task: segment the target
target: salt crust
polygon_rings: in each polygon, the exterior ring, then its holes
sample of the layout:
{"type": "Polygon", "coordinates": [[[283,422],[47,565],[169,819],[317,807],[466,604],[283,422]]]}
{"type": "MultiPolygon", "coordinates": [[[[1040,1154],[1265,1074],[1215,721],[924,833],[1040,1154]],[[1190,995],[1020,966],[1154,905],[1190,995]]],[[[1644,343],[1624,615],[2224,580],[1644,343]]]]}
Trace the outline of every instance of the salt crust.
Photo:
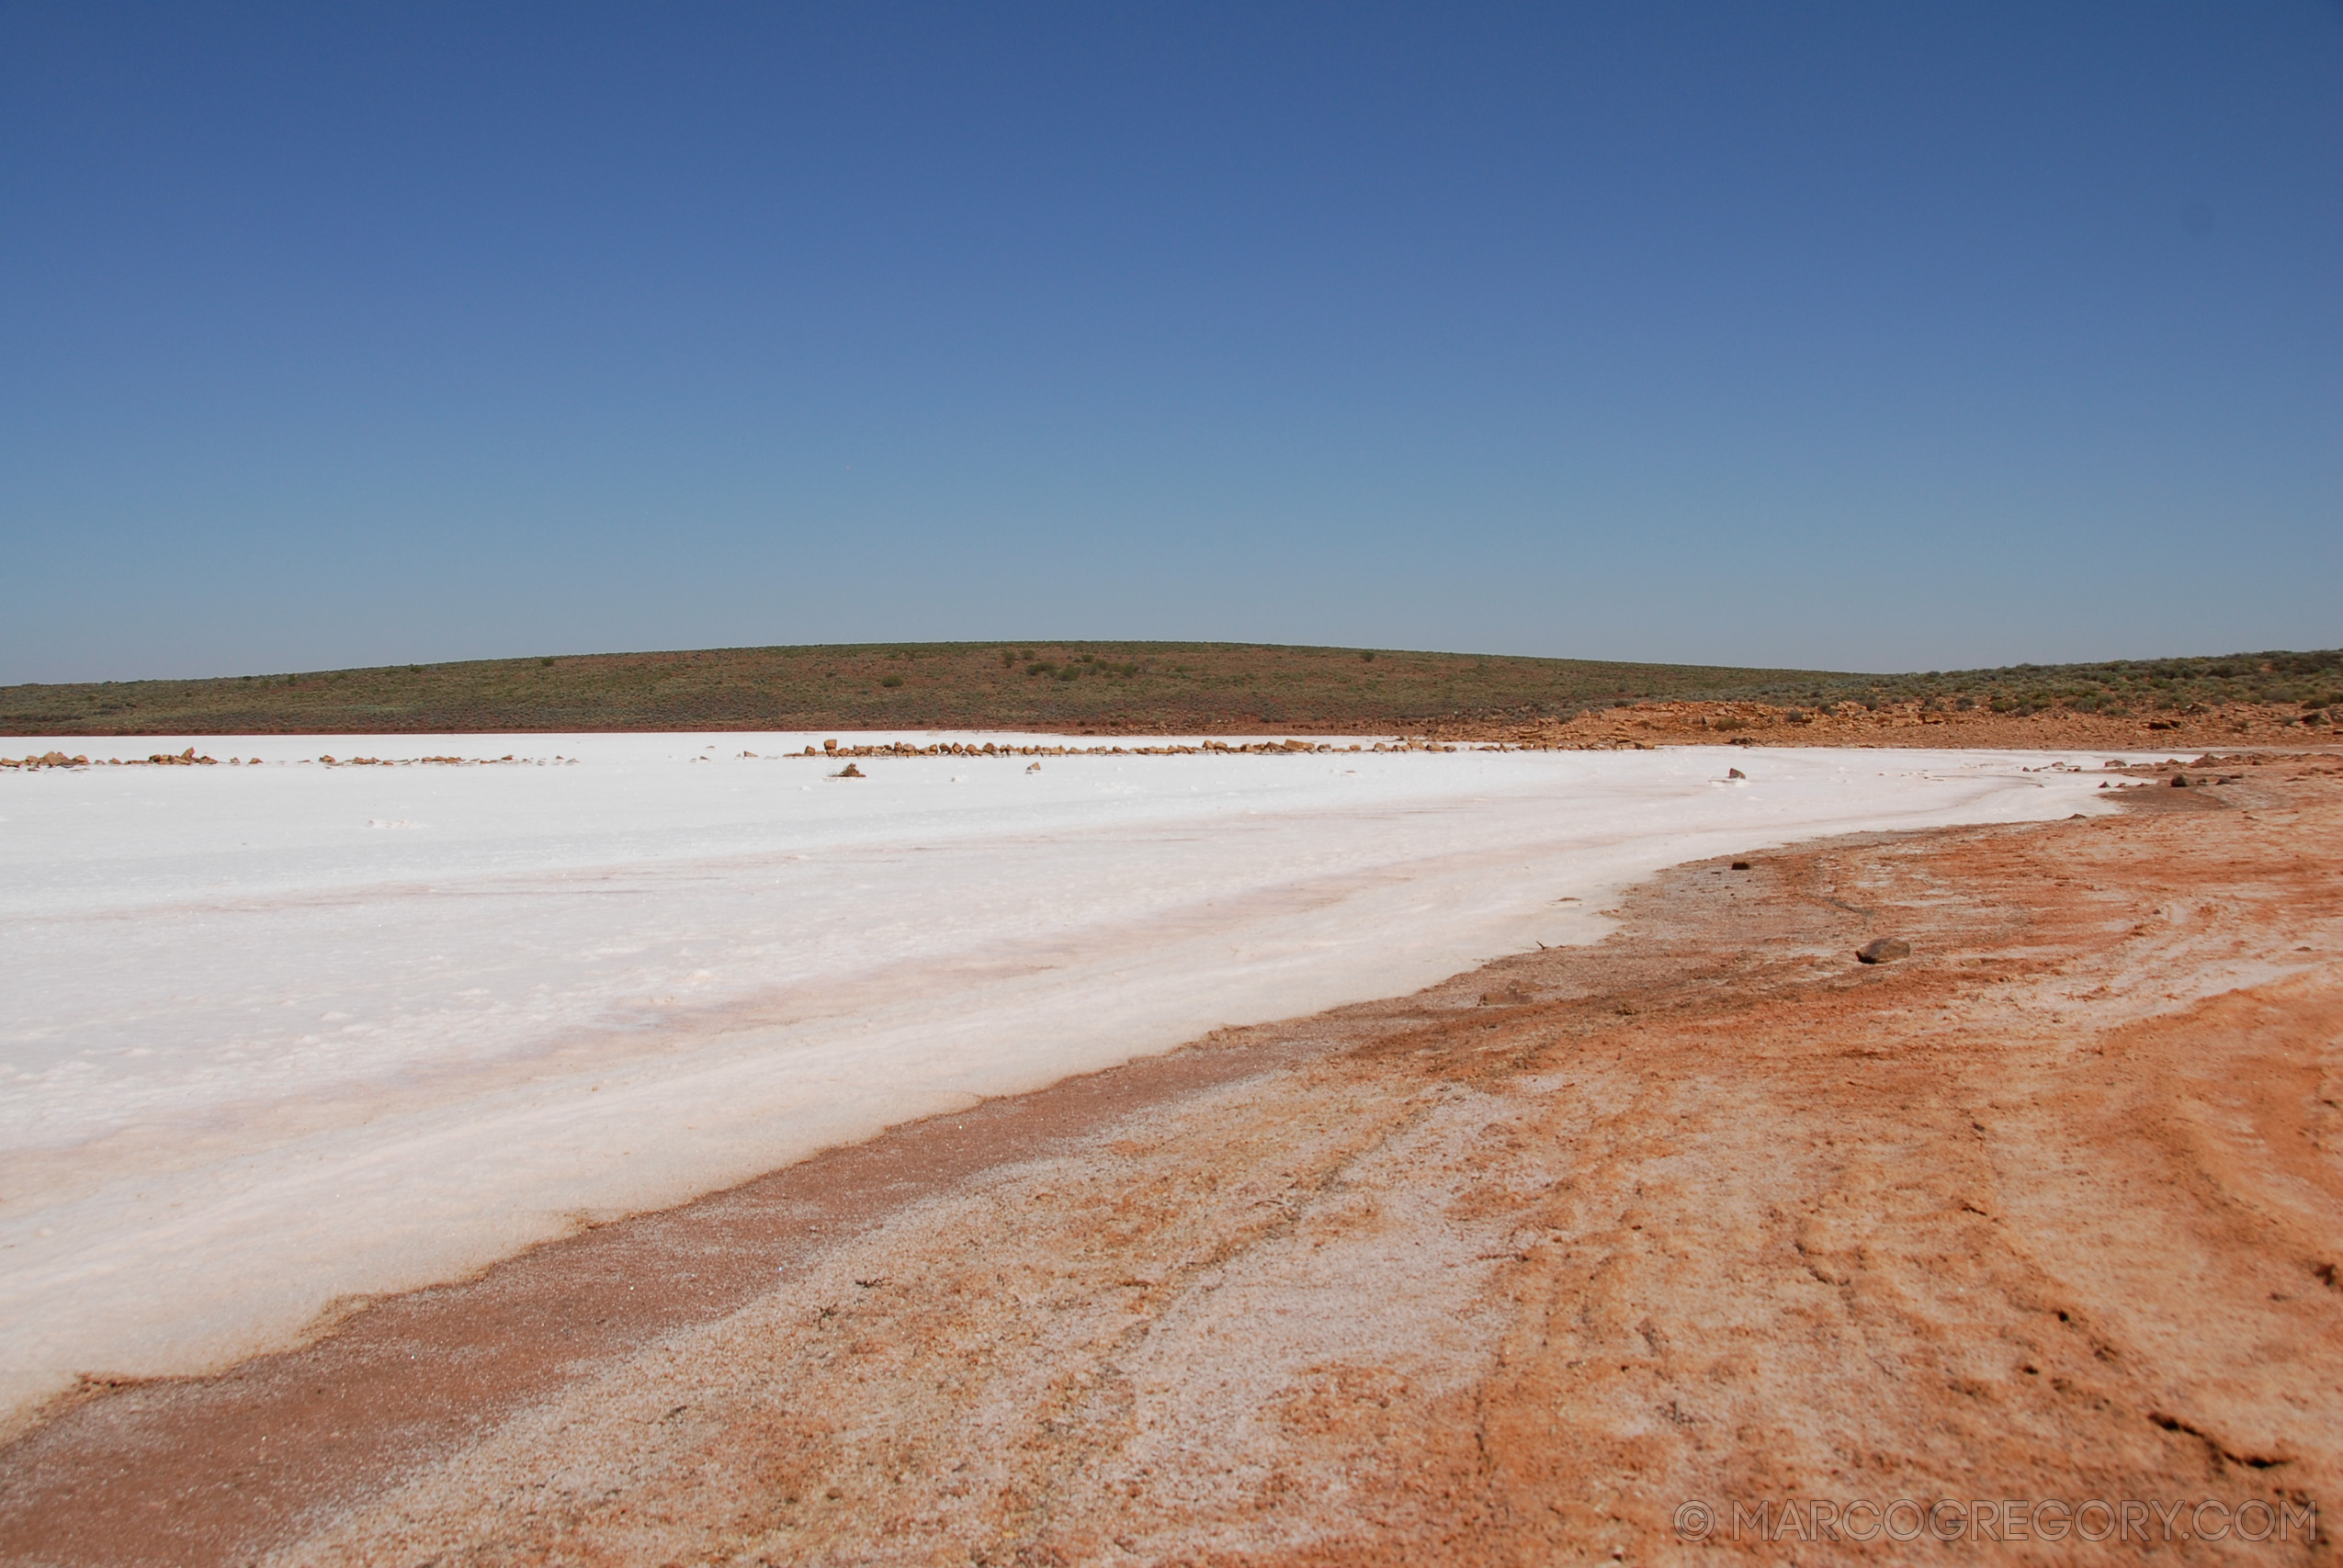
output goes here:
{"type": "MultiPolygon", "coordinates": [[[[1166,1049],[1210,1031],[1410,990],[1511,950],[1600,938],[1606,896],[1665,864],[1844,831],[2045,818],[2102,807],[2098,755],[1692,748],[1647,752],[1122,757],[877,759],[850,781],[794,752],[826,737],[726,734],[205,738],[204,751],[262,761],[260,768],[39,770],[0,777],[0,1412],[18,1412],[85,1375],[198,1371],[295,1338],[342,1299],[458,1277],[588,1221],[674,1202],[893,1124],[1166,1049]],[[512,758],[499,768],[326,766],[325,756],[512,758]]],[[[1046,737],[840,736],[851,744],[1046,737]]],[[[176,751],[195,739],[139,738],[134,748],[176,751]]]]}

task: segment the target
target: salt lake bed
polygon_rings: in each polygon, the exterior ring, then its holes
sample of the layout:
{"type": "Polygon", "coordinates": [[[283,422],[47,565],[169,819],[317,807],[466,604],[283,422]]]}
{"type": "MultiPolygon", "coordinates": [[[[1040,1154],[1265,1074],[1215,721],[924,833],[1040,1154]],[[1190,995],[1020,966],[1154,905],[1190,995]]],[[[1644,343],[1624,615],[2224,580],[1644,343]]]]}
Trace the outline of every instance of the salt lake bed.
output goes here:
{"type": "Polygon", "coordinates": [[[1210,1031],[1409,990],[1511,951],[1601,938],[1607,897],[1663,865],[1846,831],[2051,818],[2102,808],[2103,757],[1957,751],[1703,749],[1608,752],[1319,750],[1275,755],[865,758],[859,780],[795,753],[821,736],[719,734],[217,738],[28,743],[101,757],[198,748],[223,766],[48,769],[0,775],[0,1405],[18,1414],[82,1377],[196,1371],[289,1341],[343,1300],[447,1280],[592,1221],[683,1201],[885,1127],[1176,1046],[1210,1031]],[[328,766],[325,757],[499,759],[496,766],[328,766]]]}

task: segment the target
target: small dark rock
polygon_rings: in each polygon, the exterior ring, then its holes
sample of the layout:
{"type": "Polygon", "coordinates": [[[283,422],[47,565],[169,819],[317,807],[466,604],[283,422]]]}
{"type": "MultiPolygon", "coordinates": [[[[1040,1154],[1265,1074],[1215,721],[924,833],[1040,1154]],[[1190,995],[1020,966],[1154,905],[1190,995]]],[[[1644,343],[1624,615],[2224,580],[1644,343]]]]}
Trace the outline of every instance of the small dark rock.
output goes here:
{"type": "Polygon", "coordinates": [[[1895,938],[1879,938],[1857,950],[1855,955],[1859,962],[1867,964],[1888,963],[1909,956],[1912,951],[1909,942],[1895,938]]]}
{"type": "Polygon", "coordinates": [[[2186,775],[2175,773],[2171,781],[2171,787],[2181,788],[2189,787],[2189,781],[2186,775]]]}
{"type": "Polygon", "coordinates": [[[1737,860],[1731,863],[1731,869],[1737,871],[1744,871],[1751,869],[1751,863],[1747,860],[1737,860]]]}

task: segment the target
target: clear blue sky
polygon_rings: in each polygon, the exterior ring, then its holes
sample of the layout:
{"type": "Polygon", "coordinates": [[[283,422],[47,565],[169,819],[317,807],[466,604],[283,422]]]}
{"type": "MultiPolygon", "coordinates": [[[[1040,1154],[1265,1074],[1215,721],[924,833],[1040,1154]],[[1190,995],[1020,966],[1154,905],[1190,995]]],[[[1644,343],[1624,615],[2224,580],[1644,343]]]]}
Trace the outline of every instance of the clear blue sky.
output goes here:
{"type": "Polygon", "coordinates": [[[1890,670],[2343,643],[2343,10],[2333,4],[1374,6],[110,6],[0,5],[0,682],[238,672],[546,652],[864,639],[1194,637],[1890,670]]]}

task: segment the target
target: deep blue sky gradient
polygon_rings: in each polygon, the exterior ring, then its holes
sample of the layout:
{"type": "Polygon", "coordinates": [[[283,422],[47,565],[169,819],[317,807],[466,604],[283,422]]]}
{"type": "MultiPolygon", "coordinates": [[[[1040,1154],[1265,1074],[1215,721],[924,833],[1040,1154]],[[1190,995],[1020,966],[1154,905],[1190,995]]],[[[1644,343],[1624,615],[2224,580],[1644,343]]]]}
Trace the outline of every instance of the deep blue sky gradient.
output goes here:
{"type": "Polygon", "coordinates": [[[2343,11],[2317,0],[2253,4],[1450,6],[0,6],[0,682],[252,671],[543,652],[890,638],[1200,637],[1891,670],[2343,642],[2343,11]]]}

